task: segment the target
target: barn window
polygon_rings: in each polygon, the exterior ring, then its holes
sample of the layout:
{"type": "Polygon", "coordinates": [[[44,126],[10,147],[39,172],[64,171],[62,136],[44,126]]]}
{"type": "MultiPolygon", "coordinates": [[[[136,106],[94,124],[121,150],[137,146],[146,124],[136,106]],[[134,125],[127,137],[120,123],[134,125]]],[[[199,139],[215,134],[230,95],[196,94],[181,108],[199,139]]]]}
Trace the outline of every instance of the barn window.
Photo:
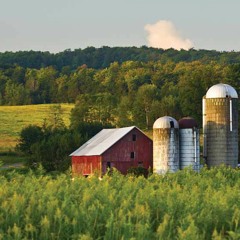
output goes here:
{"type": "Polygon", "coordinates": [[[111,168],[111,162],[107,162],[107,168],[111,168]]]}
{"type": "Polygon", "coordinates": [[[131,152],[130,157],[132,159],[134,159],[135,155],[135,153],[133,152],[131,152]]]}
{"type": "Polygon", "coordinates": [[[137,134],[133,134],[132,137],[132,141],[136,141],[137,136],[135,135],[137,134]]]}
{"type": "Polygon", "coordinates": [[[170,121],[170,127],[173,128],[174,128],[174,121],[170,121]]]}

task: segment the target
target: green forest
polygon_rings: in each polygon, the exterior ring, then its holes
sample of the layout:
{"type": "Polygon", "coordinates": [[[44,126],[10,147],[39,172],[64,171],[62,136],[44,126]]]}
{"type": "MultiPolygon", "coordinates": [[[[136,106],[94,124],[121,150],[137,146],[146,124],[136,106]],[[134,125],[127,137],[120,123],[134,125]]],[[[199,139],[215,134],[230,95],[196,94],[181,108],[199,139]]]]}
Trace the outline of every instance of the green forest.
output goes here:
{"type": "Polygon", "coordinates": [[[187,51],[170,49],[166,50],[144,47],[139,48],[133,47],[124,48],[116,47],[105,47],[99,48],[89,47],[85,49],[67,50],[54,54],[47,52],[36,52],[32,51],[0,53],[0,105],[19,105],[49,103],[76,103],[75,112],[78,118],[86,122],[99,122],[116,126],[136,125],[141,128],[150,129],[154,120],[163,115],[169,115],[178,119],[184,116],[193,116],[201,125],[201,101],[208,88],[214,84],[221,82],[227,83],[239,90],[240,66],[240,52],[222,52],[191,49],[187,51]]]}
{"type": "Polygon", "coordinates": [[[165,115],[172,116],[178,120],[183,117],[188,116],[195,118],[201,127],[202,115],[202,99],[209,87],[220,82],[231,84],[238,92],[240,88],[240,52],[222,52],[191,49],[187,51],[183,50],[179,51],[171,49],[166,50],[143,47],[117,48],[103,47],[98,49],[90,47],[83,50],[79,49],[74,51],[68,50],[53,55],[48,52],[10,52],[0,53],[0,105],[8,106],[38,104],[54,104],[50,109],[50,117],[40,125],[29,125],[21,130],[16,150],[29,157],[27,163],[31,166],[36,163],[41,163],[46,171],[63,171],[69,168],[70,162],[69,154],[103,128],[113,127],[136,126],[147,132],[152,129],[153,122],[158,118],[165,115]],[[72,103],[76,105],[71,112],[68,126],[64,125],[61,103],[72,103]]]}

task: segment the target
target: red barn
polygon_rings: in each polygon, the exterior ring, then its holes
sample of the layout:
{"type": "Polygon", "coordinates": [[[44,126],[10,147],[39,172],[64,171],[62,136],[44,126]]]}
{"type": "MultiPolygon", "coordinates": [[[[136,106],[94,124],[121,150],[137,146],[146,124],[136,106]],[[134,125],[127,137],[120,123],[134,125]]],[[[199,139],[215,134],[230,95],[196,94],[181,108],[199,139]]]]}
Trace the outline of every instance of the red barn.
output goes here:
{"type": "Polygon", "coordinates": [[[140,130],[136,127],[132,126],[132,127],[119,128],[113,129],[104,129],[97,134],[70,155],[72,158],[72,170],[74,175],[81,174],[87,176],[97,171],[102,175],[106,173],[107,169],[113,167],[119,170],[121,173],[126,174],[128,169],[132,167],[136,167],[140,166],[146,168],[153,167],[153,145],[152,140],[148,137],[140,130]]]}

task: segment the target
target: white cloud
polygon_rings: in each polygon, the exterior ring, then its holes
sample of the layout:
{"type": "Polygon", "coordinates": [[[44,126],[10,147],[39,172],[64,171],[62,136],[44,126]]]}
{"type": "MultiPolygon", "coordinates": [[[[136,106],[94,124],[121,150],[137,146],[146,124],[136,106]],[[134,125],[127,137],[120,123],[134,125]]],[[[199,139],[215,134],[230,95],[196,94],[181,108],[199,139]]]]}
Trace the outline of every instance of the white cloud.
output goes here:
{"type": "Polygon", "coordinates": [[[146,30],[148,34],[147,38],[149,47],[152,47],[166,49],[173,48],[178,50],[182,49],[186,49],[186,50],[193,47],[193,42],[189,39],[184,39],[177,30],[176,28],[171,21],[161,20],[153,24],[149,24],[145,25],[144,29],[146,30]]]}

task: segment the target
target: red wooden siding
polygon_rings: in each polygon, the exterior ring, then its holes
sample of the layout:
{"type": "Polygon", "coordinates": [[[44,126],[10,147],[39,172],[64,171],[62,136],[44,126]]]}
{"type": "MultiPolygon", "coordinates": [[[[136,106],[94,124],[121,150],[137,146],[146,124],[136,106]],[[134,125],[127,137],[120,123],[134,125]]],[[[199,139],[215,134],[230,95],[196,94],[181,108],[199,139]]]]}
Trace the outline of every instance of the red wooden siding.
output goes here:
{"type": "Polygon", "coordinates": [[[101,171],[101,156],[72,156],[72,169],[73,175],[88,175],[92,174],[97,171],[98,172],[100,173],[101,171]]]}
{"type": "Polygon", "coordinates": [[[127,134],[110,148],[106,152],[102,154],[102,169],[103,175],[106,171],[107,167],[107,163],[110,162],[112,167],[117,168],[121,173],[126,174],[128,169],[132,167],[137,167],[141,165],[142,166],[147,169],[150,167],[153,168],[153,147],[152,140],[145,136],[142,132],[135,128],[127,134]],[[136,136],[136,141],[133,141],[133,134],[137,135],[136,136]],[[131,152],[134,152],[134,158],[131,158],[131,152]]]}
{"type": "Polygon", "coordinates": [[[131,131],[124,136],[118,141],[107,149],[102,155],[98,156],[72,156],[72,169],[73,175],[89,175],[97,171],[100,174],[105,174],[109,165],[118,169],[121,173],[126,174],[128,169],[132,167],[136,167],[141,166],[147,169],[153,166],[153,144],[151,139],[150,139],[137,128],[133,128],[131,131]]]}

